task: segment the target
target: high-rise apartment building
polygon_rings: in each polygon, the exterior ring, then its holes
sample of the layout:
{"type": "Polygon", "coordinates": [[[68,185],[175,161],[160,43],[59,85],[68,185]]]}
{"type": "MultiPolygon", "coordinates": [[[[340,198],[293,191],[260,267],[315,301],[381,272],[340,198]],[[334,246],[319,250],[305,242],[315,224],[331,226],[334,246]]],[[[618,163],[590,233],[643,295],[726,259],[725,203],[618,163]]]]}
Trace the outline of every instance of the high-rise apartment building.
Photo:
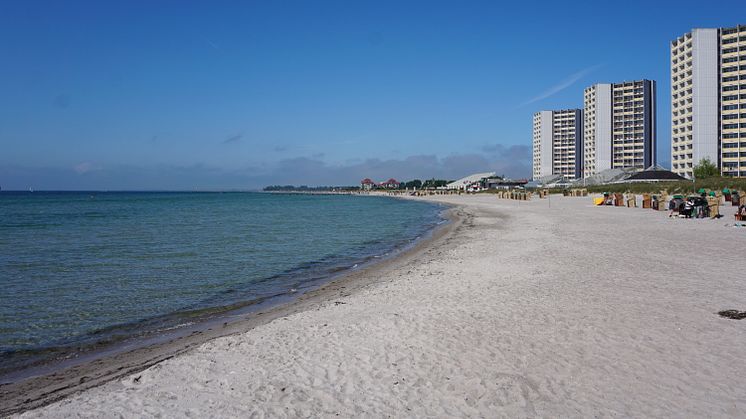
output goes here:
{"type": "Polygon", "coordinates": [[[746,24],[730,28],[710,29],[695,29],[671,42],[671,147],[672,171],[683,176],[693,177],[693,168],[705,157],[719,166],[722,174],[729,176],[746,176],[746,24]]]}
{"type": "Polygon", "coordinates": [[[671,43],[671,123],[672,171],[683,176],[693,177],[693,167],[703,158],[708,158],[715,163],[719,162],[718,151],[719,129],[719,93],[718,88],[719,82],[718,65],[719,33],[718,29],[696,29],[671,43]]]}
{"type": "Polygon", "coordinates": [[[656,164],[656,83],[648,79],[612,84],[613,122],[612,153],[612,168],[628,168],[645,169],[656,164]]]}
{"type": "Polygon", "coordinates": [[[553,174],[552,154],[553,146],[553,111],[542,111],[534,114],[533,119],[533,158],[532,171],[533,179],[536,179],[553,174]]]}
{"type": "Polygon", "coordinates": [[[583,123],[584,161],[583,177],[587,177],[604,170],[611,169],[612,107],[611,84],[597,84],[584,89],[584,96],[583,123]]]}
{"type": "Polygon", "coordinates": [[[534,179],[549,175],[560,175],[570,180],[582,177],[583,153],[582,109],[568,109],[567,110],[545,111],[537,112],[533,118],[533,175],[534,179]]]}
{"type": "Polygon", "coordinates": [[[720,29],[720,92],[721,114],[720,123],[721,141],[720,158],[722,174],[728,176],[746,177],[746,24],[731,28],[720,29]]]}
{"type": "Polygon", "coordinates": [[[610,84],[597,84],[584,89],[584,162],[583,176],[586,177],[611,168],[629,168],[644,169],[656,164],[656,83],[650,79],[610,84]]]}

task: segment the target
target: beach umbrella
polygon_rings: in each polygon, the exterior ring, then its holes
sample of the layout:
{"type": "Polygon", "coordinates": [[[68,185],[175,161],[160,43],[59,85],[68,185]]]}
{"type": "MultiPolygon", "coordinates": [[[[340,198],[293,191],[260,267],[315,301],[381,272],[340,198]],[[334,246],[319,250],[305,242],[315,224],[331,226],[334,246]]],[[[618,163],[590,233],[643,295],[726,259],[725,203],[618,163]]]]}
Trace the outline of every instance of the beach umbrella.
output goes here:
{"type": "Polygon", "coordinates": [[[730,189],[726,187],[725,188],[724,187],[722,191],[724,194],[728,194],[730,193],[730,189]]]}
{"type": "Polygon", "coordinates": [[[700,188],[697,192],[701,194],[706,192],[706,191],[704,188],[700,188]]]}

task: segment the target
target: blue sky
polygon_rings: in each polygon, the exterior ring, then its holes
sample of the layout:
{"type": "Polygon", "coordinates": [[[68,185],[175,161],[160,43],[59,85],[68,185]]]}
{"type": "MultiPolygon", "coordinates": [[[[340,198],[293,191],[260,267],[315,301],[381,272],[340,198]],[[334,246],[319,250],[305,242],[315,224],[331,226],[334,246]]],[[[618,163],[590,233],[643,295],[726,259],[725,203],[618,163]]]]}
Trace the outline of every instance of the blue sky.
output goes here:
{"type": "Polygon", "coordinates": [[[489,169],[514,177],[530,177],[531,113],[544,109],[582,107],[582,88],[594,83],[650,78],[658,81],[658,161],[670,161],[669,41],[693,28],[728,26],[746,22],[746,6],[738,13],[700,1],[652,2],[545,2],[401,1],[149,2],[3,1],[0,5],[0,181],[3,189],[164,189],[258,188],[268,184],[355,184],[362,178],[456,177],[489,169]]]}

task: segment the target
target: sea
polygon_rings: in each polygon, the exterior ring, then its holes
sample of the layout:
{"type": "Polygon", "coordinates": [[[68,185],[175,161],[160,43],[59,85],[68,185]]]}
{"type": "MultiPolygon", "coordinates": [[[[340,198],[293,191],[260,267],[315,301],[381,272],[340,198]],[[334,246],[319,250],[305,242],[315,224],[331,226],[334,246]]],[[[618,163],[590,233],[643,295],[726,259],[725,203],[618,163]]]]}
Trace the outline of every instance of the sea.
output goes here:
{"type": "Polygon", "coordinates": [[[283,302],[319,286],[338,275],[400,252],[444,222],[441,205],[377,196],[288,194],[237,192],[4,192],[0,192],[0,376],[100,348],[191,325],[235,310],[283,302]]]}

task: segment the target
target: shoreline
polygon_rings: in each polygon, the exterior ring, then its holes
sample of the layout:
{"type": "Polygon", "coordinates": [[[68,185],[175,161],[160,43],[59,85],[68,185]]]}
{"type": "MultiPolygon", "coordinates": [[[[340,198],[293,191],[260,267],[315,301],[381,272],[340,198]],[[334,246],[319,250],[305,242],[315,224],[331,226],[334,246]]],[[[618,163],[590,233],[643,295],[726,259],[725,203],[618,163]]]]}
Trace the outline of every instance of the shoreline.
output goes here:
{"type": "MultiPolygon", "coordinates": [[[[394,241],[376,248],[371,245],[370,252],[345,261],[344,264],[330,263],[321,271],[310,273],[299,268],[278,273],[273,277],[287,276],[304,280],[290,290],[248,300],[235,300],[223,305],[217,305],[194,309],[176,311],[138,320],[132,323],[116,324],[89,332],[76,341],[18,351],[19,355],[10,352],[9,358],[16,356],[21,359],[0,364],[0,397],[2,387],[39,376],[49,375],[83,363],[89,363],[98,359],[186,337],[192,334],[200,333],[211,327],[223,327],[226,322],[230,323],[261,311],[265,311],[274,307],[292,303],[300,296],[359,270],[396,257],[432,235],[434,231],[449,221],[444,215],[450,206],[437,203],[429,203],[435,214],[409,239],[394,241]]],[[[397,198],[401,197],[380,195],[376,197],[397,198]]]]}
{"type": "Polygon", "coordinates": [[[22,417],[112,416],[245,417],[600,417],[743,417],[746,413],[746,388],[738,385],[746,370],[741,358],[746,323],[720,316],[722,311],[746,308],[746,264],[739,259],[723,263],[723,251],[744,240],[744,231],[726,220],[687,220],[667,217],[667,212],[593,205],[591,198],[553,196],[550,200],[514,201],[483,195],[415,198],[454,206],[458,222],[418,250],[348,282],[343,282],[243,332],[207,340],[163,360],[85,391],[73,391],[63,401],[23,413],[22,417]]]}
{"type": "Polygon", "coordinates": [[[105,384],[110,381],[144,370],[156,364],[184,353],[213,339],[247,332],[257,327],[289,315],[311,309],[315,305],[330,301],[336,297],[343,297],[374,282],[377,275],[400,266],[425,251],[434,243],[453,233],[463,222],[456,205],[434,203],[445,207],[441,212],[443,221],[409,243],[376,260],[372,259],[357,267],[332,275],[320,285],[316,285],[302,294],[281,296],[278,300],[272,299],[225,312],[219,316],[201,320],[174,333],[164,332],[148,338],[101,349],[84,355],[79,359],[47,362],[32,366],[27,370],[14,371],[2,377],[22,377],[12,382],[0,383],[0,415],[17,414],[53,403],[76,393],[105,384]]]}

